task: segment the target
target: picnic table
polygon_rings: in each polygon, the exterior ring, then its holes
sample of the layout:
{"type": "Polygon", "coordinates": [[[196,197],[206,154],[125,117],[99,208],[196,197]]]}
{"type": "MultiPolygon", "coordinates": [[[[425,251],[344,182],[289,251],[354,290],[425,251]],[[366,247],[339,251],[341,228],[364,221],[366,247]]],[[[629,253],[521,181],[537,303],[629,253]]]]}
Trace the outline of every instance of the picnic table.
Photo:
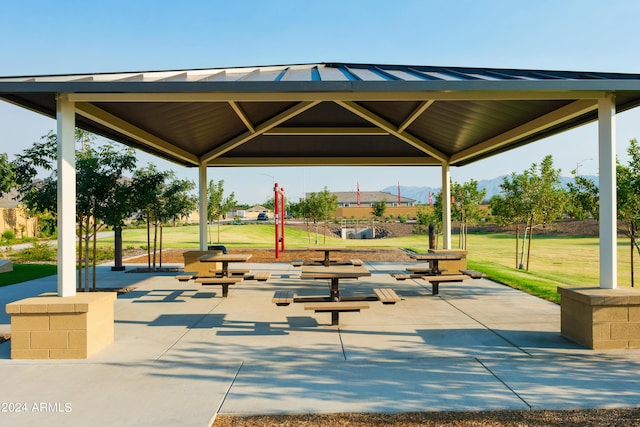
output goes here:
{"type": "Polygon", "coordinates": [[[446,253],[427,253],[423,254],[415,254],[410,256],[417,261],[428,261],[429,265],[429,269],[425,273],[432,275],[440,275],[442,272],[439,267],[439,261],[446,260],[460,260],[464,257],[460,254],[446,253]]]}
{"type": "Polygon", "coordinates": [[[222,268],[221,273],[222,277],[229,277],[229,263],[247,262],[251,258],[251,254],[219,253],[221,254],[206,254],[198,258],[200,262],[222,262],[222,268]]]}
{"type": "Polygon", "coordinates": [[[356,279],[360,277],[364,277],[371,276],[371,274],[364,266],[338,265],[328,266],[303,266],[301,276],[302,278],[319,279],[330,279],[331,283],[330,292],[330,297],[332,301],[340,301],[340,294],[339,279],[356,279]]]}
{"type": "Polygon", "coordinates": [[[307,249],[311,250],[324,252],[324,257],[322,263],[325,267],[329,267],[331,265],[331,261],[330,256],[331,252],[339,251],[343,251],[347,249],[346,247],[342,246],[312,246],[307,249]]]}
{"type": "Polygon", "coordinates": [[[196,278],[194,282],[204,285],[220,285],[222,288],[222,297],[225,298],[228,296],[228,290],[229,286],[241,282],[244,278],[234,277],[230,277],[229,270],[229,263],[234,262],[245,262],[252,257],[250,254],[237,254],[229,253],[225,254],[222,253],[218,254],[210,254],[204,255],[199,258],[199,261],[205,263],[209,262],[214,263],[222,263],[221,277],[204,277],[196,278]]]}
{"type": "Polygon", "coordinates": [[[367,269],[361,266],[343,265],[331,265],[327,266],[303,266],[301,276],[302,278],[315,279],[330,279],[331,282],[329,298],[318,302],[305,304],[305,310],[313,310],[316,312],[330,312],[332,316],[331,325],[339,325],[339,312],[359,312],[360,310],[369,308],[368,303],[361,301],[345,301],[341,300],[339,283],[340,279],[355,279],[362,277],[370,276],[371,274],[367,269]]]}

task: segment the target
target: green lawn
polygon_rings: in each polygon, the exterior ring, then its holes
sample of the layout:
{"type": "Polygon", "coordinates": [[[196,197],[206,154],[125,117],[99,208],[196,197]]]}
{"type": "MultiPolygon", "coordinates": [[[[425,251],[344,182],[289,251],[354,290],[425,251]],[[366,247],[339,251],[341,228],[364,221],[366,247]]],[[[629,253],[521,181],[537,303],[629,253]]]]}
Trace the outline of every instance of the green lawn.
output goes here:
{"type": "Polygon", "coordinates": [[[49,264],[13,264],[13,271],[0,274],[0,287],[13,284],[31,280],[56,274],[58,266],[49,264]]]}
{"type": "MultiPolygon", "coordinates": [[[[556,302],[560,299],[555,288],[559,286],[599,286],[599,251],[598,238],[534,236],[528,272],[517,269],[515,240],[514,236],[503,234],[473,234],[468,237],[468,267],[486,273],[492,279],[556,302]]],[[[274,226],[267,224],[225,225],[220,226],[220,243],[230,248],[273,248],[274,226]]],[[[367,240],[344,240],[337,238],[320,236],[319,244],[340,245],[355,248],[408,248],[418,252],[426,252],[428,248],[427,236],[415,236],[367,240]]],[[[164,228],[163,244],[164,248],[199,248],[199,231],[197,226],[164,228]]],[[[630,286],[629,245],[627,239],[620,239],[618,245],[618,286],[630,286]]],[[[294,228],[286,228],[286,248],[303,248],[314,245],[315,233],[294,228]]],[[[146,247],[146,229],[125,230],[123,236],[123,247],[146,247]]],[[[218,243],[217,226],[210,228],[211,242],[218,243]]],[[[55,266],[39,266],[46,271],[37,275],[55,274],[55,266]]],[[[109,246],[113,244],[112,238],[100,239],[100,245],[109,246]]],[[[10,279],[7,273],[0,276],[0,285],[10,279]]],[[[32,266],[17,266],[15,274],[32,266]]],[[[453,248],[457,247],[457,241],[454,236],[453,248]]]]}

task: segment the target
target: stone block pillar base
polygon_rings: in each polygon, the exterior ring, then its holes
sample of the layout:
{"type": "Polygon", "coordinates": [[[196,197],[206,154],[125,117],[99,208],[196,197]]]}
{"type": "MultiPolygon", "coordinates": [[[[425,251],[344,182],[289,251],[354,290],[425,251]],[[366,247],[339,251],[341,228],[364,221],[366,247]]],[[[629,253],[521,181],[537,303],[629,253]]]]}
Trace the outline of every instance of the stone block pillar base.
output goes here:
{"type": "Polygon", "coordinates": [[[55,294],[50,293],[6,304],[6,312],[11,315],[11,359],[87,359],[114,341],[114,303],[117,293],[109,292],[94,292],[92,293],[81,293],[71,297],[60,297],[55,294]]]}
{"type": "Polygon", "coordinates": [[[565,287],[558,287],[558,291],[561,296],[561,332],[563,336],[579,344],[592,349],[623,349],[640,348],[640,290],[629,288],[606,289],[595,287],[583,287],[579,288],[565,287]]]}

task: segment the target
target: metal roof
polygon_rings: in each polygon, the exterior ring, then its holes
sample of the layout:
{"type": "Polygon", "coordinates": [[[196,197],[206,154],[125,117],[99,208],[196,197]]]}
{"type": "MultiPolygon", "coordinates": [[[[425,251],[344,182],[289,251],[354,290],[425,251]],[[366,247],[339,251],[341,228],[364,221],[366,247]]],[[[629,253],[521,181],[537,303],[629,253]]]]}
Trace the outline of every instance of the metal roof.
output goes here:
{"type": "Polygon", "coordinates": [[[214,166],[344,165],[439,165],[444,161],[460,166],[549,136],[597,119],[597,100],[614,92],[617,112],[640,105],[640,74],[449,67],[333,63],[311,64],[141,72],[0,77],[0,98],[55,118],[57,94],[63,94],[76,104],[76,126],[187,166],[196,166],[201,162],[214,166]]]}

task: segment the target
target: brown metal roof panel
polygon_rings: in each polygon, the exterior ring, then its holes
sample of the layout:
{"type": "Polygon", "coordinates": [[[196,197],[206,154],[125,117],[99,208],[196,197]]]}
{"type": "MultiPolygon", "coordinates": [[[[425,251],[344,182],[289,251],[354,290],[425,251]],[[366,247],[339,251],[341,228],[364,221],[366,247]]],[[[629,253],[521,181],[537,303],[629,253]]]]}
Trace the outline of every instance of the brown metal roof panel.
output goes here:
{"type": "Polygon", "coordinates": [[[323,136],[319,135],[301,136],[288,136],[262,135],[230,151],[227,155],[233,157],[243,156],[256,157],[264,156],[273,157],[281,156],[292,157],[370,157],[374,156],[407,157],[411,156],[424,157],[429,157],[419,150],[389,135],[371,136],[323,136]]]}

